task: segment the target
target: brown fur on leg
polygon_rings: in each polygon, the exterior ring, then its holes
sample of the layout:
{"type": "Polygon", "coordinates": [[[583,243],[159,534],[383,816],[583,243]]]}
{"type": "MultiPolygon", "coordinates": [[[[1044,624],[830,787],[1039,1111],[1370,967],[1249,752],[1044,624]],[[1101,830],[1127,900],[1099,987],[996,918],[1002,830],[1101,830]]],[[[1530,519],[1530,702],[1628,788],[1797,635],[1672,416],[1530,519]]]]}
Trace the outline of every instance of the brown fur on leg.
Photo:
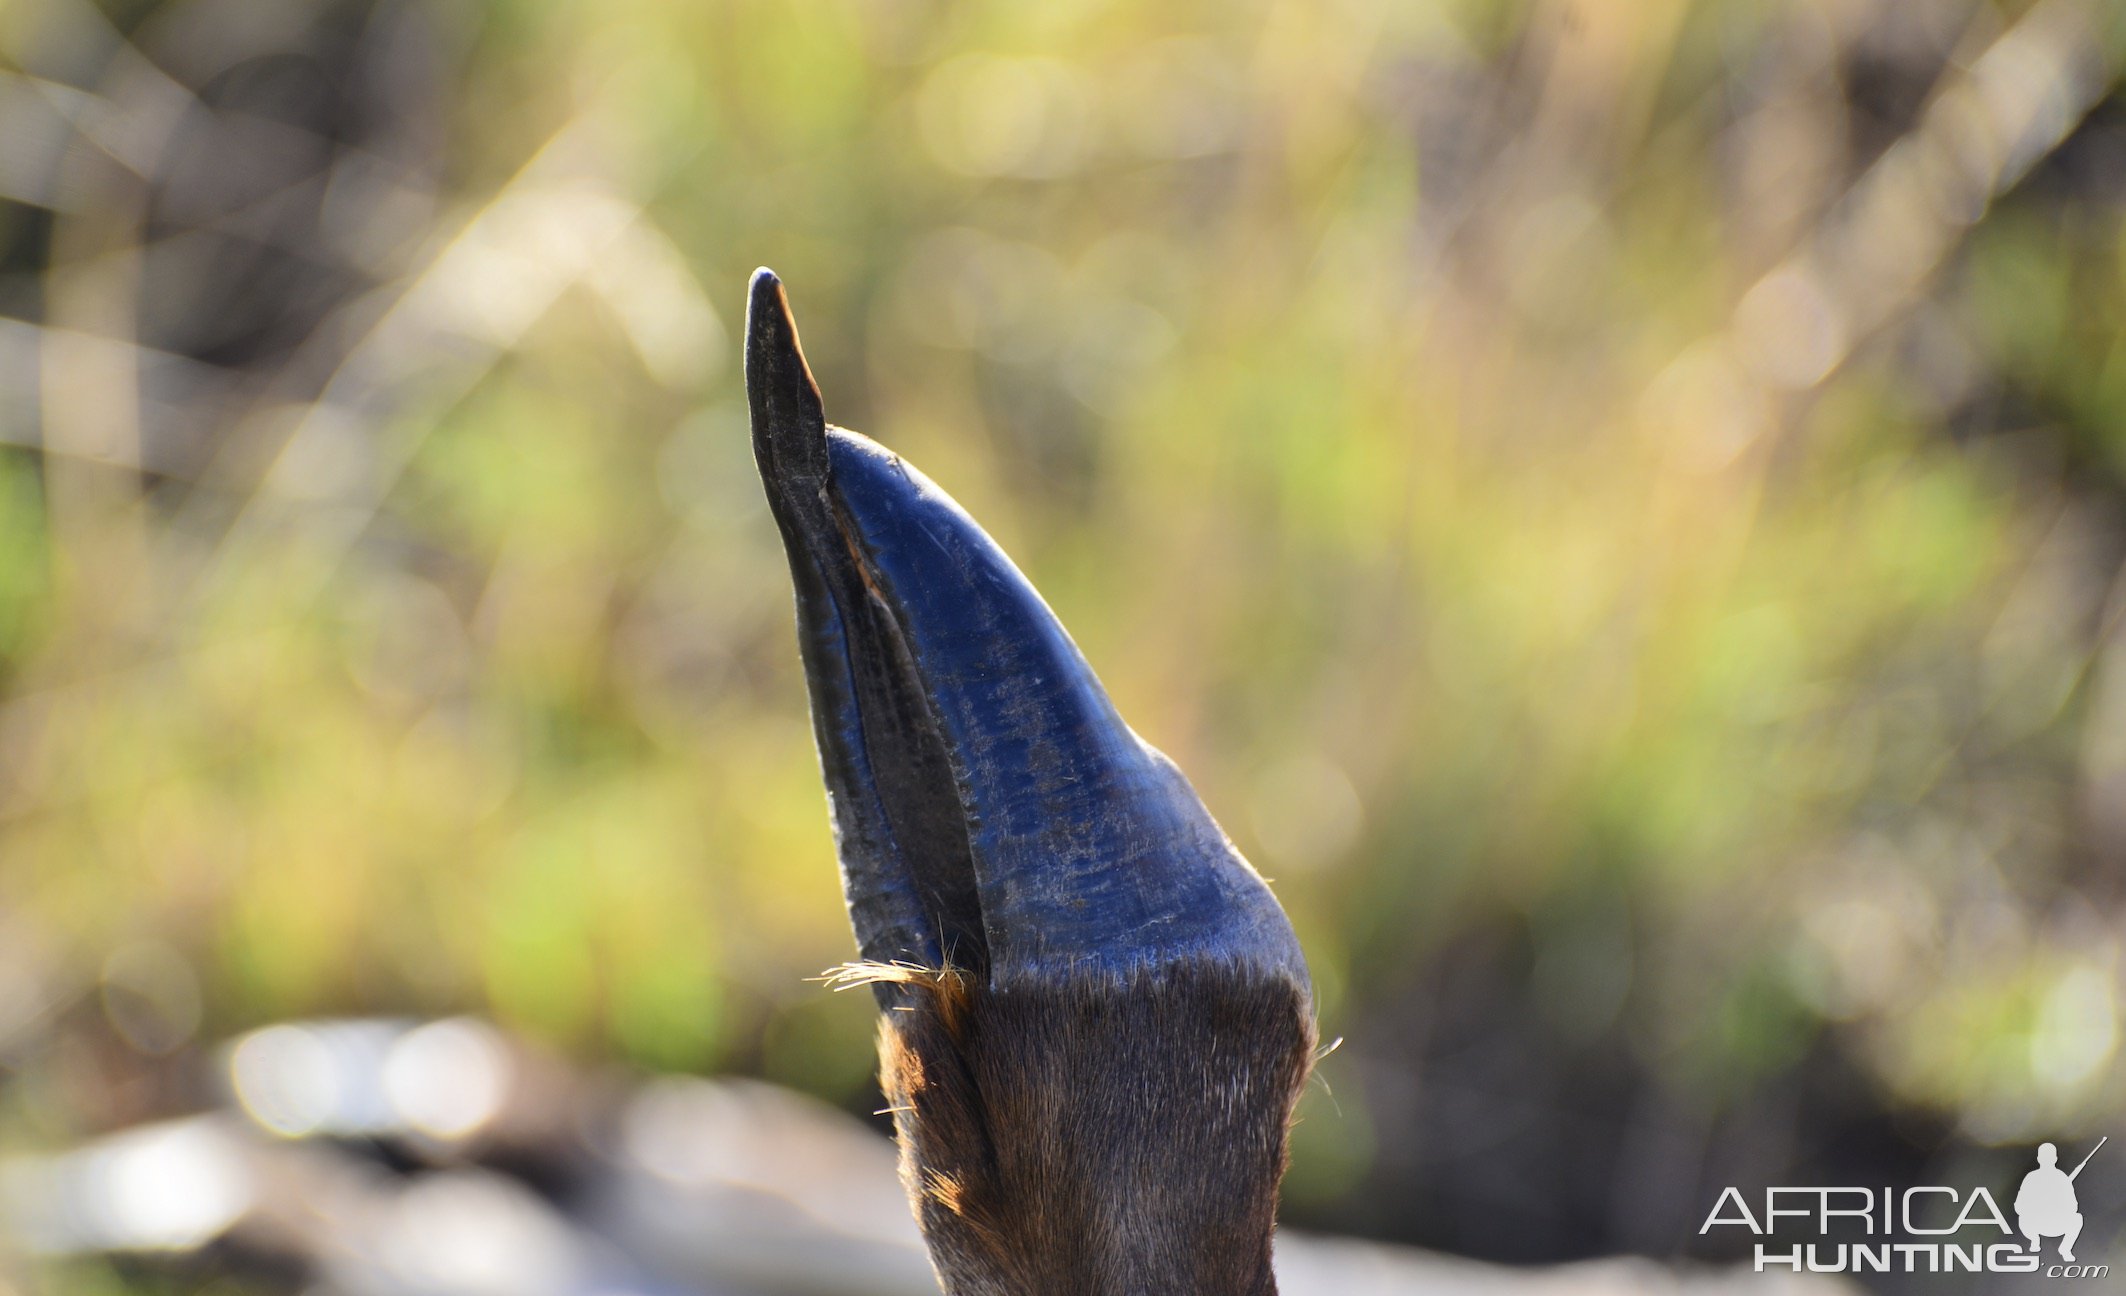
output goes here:
{"type": "Polygon", "coordinates": [[[1305,992],[1283,975],[1204,962],[1171,965],[1121,981],[1097,978],[988,987],[951,971],[896,969],[880,978],[900,983],[899,1002],[882,1015],[882,1083],[894,1110],[902,1148],[902,1172],[946,1290],[952,1296],[1121,1296],[1138,1293],[1261,1296],[1275,1291],[1268,1251],[1291,1111],[1312,1062],[1315,1035],[1305,992]]]}

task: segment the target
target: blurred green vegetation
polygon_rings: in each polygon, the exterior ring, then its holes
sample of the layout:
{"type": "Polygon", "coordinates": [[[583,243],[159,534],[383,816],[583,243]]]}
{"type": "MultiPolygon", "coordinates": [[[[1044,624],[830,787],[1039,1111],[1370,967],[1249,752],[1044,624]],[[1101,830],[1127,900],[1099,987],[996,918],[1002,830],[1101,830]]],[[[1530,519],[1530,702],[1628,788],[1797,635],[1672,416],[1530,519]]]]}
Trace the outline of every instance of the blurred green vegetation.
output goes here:
{"type": "MultiPolygon", "coordinates": [[[[1426,1032],[1459,997],[1563,1056],[1618,1055],[1659,1099],[1717,1112],[1828,1052],[1861,1076],[1874,1110],[1916,1112],[1984,1143],[2069,1135],[2121,1113],[2119,864],[2126,859],[2126,116],[2115,91],[2123,28],[2104,5],[1993,3],[1308,4],[542,3],[293,6],[250,55],[206,55],[186,26],[236,21],[189,3],[124,5],[116,29],[175,86],[79,52],[86,7],[51,0],[0,9],[0,50],[19,72],[136,110],[192,95],[235,168],[252,124],[294,95],[241,57],[321,60],[337,133],[313,163],[337,188],[291,215],[231,179],[192,202],[163,170],[74,157],[60,198],[0,203],[6,313],[42,327],[33,388],[8,395],[0,480],[0,976],[0,1036],[147,965],[197,985],[197,1039],[297,1013],[479,1011],[577,1053],[763,1074],[858,1108],[868,1101],[871,1006],[806,980],[849,954],[778,550],[750,464],[734,340],[747,271],[770,263],[787,281],[831,415],[909,455],[985,523],[1046,593],[1139,731],[1174,757],[1291,909],[1317,975],[1337,1092],[1300,1126],[1292,1199],[1325,1219],[1407,1158],[1426,1032]],[[193,442],[176,439],[142,377],[165,355],[239,377],[193,442]],[[390,19],[400,79],[346,75],[311,29],[358,48],[390,19]],[[246,239],[299,243],[307,278],[230,253],[246,239]],[[343,178],[350,157],[382,160],[374,194],[343,178]],[[214,331],[285,297],[251,333],[214,331]]],[[[13,1123],[46,1139],[98,1118],[36,1086],[16,1090],[13,1123]]]]}

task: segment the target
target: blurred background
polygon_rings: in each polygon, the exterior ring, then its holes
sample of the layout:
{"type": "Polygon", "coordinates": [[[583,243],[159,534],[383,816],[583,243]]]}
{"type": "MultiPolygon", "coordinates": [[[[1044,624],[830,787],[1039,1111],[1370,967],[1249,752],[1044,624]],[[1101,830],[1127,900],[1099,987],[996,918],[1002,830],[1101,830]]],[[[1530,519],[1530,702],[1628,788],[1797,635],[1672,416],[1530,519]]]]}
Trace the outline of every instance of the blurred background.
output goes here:
{"type": "MultiPolygon", "coordinates": [[[[988,526],[1055,605],[1137,729],[1177,759],[1289,908],[1313,964],[1330,1056],[1297,1126],[1287,1222],[1492,1261],[1732,1257],[1695,1234],[1724,1185],[1983,1183],[2010,1194],[2036,1143],[2126,1136],[2120,1009],[2126,876],[2126,11],[2100,0],[1254,0],[1250,3],[651,0],[16,0],[0,8],[0,1141],[16,1237],[5,1293],[533,1291],[507,1262],[582,1275],[582,1291],[766,1290],[555,1258],[565,1214],[748,1232],[675,1206],[779,1112],[873,1152],[872,1003],[810,979],[851,954],[795,654],[785,565],[751,466],[736,352],[746,274],[770,263],[787,282],[831,416],[908,454],[988,526]],[[434,1253],[498,1280],[419,1285],[434,1253]],[[370,1220],[388,1264],[331,1221],[370,1220]],[[505,1221],[469,1260],[470,1218],[505,1221]]],[[[2122,1260],[2126,1151],[2108,1148],[2081,1180],[2085,1256],[2122,1260]]],[[[834,1217],[854,1177],[773,1152],[738,1178],[834,1217]]],[[[613,1224],[587,1256],[643,1256],[613,1224]]]]}

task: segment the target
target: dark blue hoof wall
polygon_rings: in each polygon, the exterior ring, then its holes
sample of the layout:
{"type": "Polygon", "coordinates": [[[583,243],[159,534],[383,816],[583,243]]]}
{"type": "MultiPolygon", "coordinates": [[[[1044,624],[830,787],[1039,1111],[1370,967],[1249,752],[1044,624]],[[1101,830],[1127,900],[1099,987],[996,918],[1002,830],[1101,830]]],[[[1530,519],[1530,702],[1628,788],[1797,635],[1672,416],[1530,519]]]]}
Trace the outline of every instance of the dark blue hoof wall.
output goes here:
{"type": "Polygon", "coordinates": [[[882,1081],[901,1135],[905,1177],[945,1289],[954,1296],[1271,1293],[1270,1240],[1289,1115],[1312,1060],[1315,1039],[1305,964],[1286,915],[1172,763],[1130,731],[1054,613],[988,535],[933,482],[873,441],[827,424],[780,282],[765,269],[754,276],[747,322],[746,373],[756,458],[791,564],[803,661],[849,909],[863,960],[844,979],[874,984],[883,1008],[882,1081]]]}

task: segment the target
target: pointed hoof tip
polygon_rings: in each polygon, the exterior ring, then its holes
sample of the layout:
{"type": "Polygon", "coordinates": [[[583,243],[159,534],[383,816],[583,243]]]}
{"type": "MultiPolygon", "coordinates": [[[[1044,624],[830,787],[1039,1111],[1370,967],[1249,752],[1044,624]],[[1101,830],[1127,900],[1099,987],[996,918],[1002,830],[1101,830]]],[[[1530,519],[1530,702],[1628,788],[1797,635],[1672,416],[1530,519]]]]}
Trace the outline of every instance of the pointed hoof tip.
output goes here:
{"type": "Polygon", "coordinates": [[[749,331],[769,324],[786,322],[789,314],[786,296],[780,278],[770,269],[764,266],[755,270],[750,280],[748,301],[749,331]]]}
{"type": "Polygon", "coordinates": [[[771,499],[780,507],[807,508],[802,499],[817,492],[800,484],[823,482],[828,472],[823,408],[817,387],[803,353],[795,322],[781,279],[764,265],[752,274],[747,311],[744,363],[755,457],[771,499]]]}

